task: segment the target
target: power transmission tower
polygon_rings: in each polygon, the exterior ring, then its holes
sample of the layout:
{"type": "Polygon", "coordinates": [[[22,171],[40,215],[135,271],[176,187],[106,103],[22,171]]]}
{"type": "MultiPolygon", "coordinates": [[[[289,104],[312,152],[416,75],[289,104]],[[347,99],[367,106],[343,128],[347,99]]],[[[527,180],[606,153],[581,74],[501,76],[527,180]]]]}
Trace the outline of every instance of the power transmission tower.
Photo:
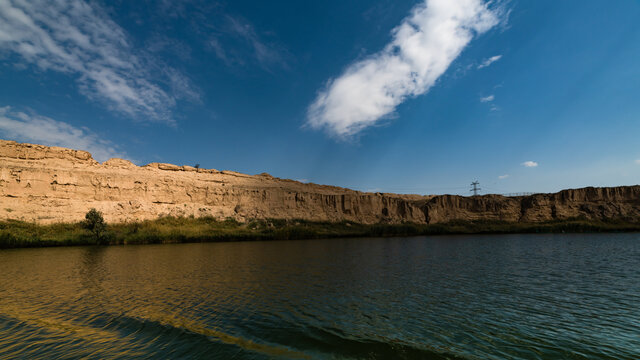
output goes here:
{"type": "Polygon", "coordinates": [[[480,185],[478,181],[475,181],[471,183],[471,185],[472,187],[470,191],[473,191],[475,197],[476,195],[477,197],[479,191],[482,189],[476,186],[480,185]]]}

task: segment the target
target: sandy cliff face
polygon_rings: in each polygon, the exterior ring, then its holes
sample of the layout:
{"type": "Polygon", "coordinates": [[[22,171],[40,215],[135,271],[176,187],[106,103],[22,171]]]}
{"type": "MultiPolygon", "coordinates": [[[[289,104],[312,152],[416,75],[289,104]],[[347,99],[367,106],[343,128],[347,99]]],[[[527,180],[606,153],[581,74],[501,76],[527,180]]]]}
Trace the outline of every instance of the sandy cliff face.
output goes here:
{"type": "Polygon", "coordinates": [[[44,223],[77,221],[82,219],[87,210],[93,207],[103,212],[107,221],[114,222],[150,219],[165,215],[231,217],[241,220],[256,218],[306,219],[320,221],[336,221],[347,220],[365,223],[390,222],[438,223],[458,219],[490,219],[514,221],[539,221],[580,216],[591,218],[629,218],[640,219],[640,186],[611,188],[590,188],[564,191],[554,194],[541,194],[525,197],[505,197],[494,195],[472,197],[450,196],[430,196],[365,193],[337,187],[308,184],[273,177],[267,174],[251,176],[230,171],[221,171],[158,163],[154,163],[141,167],[121,159],[112,159],[101,164],[84,151],[0,140],[0,219],[16,219],[44,223]]]}
{"type": "Polygon", "coordinates": [[[422,196],[364,193],[341,188],[311,184],[275,178],[267,174],[252,176],[229,171],[220,171],[158,163],[154,163],[139,167],[126,160],[112,159],[100,165],[88,152],[0,140],[0,219],[17,219],[44,223],[81,220],[88,209],[94,207],[103,212],[107,221],[127,221],[156,218],[162,215],[232,217],[241,220],[253,218],[297,218],[322,221],[339,221],[345,219],[364,223],[413,221],[425,222],[425,215],[418,201],[428,198],[422,196]]]}
{"type": "Polygon", "coordinates": [[[447,195],[433,197],[427,201],[425,206],[426,222],[431,223],[447,222],[454,219],[475,220],[499,220],[515,222],[538,222],[583,217],[596,220],[615,219],[634,221],[640,221],[640,186],[623,186],[610,188],[588,188],[564,190],[560,192],[551,194],[537,194],[529,196],[513,197],[506,197],[498,195],[489,195],[473,197],[466,197],[447,195]]]}

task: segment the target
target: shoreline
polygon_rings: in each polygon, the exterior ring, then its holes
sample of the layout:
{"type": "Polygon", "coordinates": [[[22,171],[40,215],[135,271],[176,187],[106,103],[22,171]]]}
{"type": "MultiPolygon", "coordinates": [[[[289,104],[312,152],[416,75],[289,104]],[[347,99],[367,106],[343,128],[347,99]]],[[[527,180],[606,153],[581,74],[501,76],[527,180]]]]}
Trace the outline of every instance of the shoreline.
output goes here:
{"type": "Polygon", "coordinates": [[[562,233],[595,233],[640,232],[640,222],[590,220],[579,218],[533,223],[528,223],[497,221],[471,221],[457,220],[446,223],[428,224],[405,223],[401,224],[363,224],[345,221],[336,223],[273,219],[265,220],[254,220],[243,223],[231,219],[221,220],[206,217],[200,218],[164,217],[159,219],[136,222],[108,224],[106,233],[99,241],[77,223],[37,224],[14,220],[0,221],[0,249],[42,247],[101,245],[167,244],[209,242],[289,240],[308,240],[330,238],[411,236],[469,234],[562,233]]]}

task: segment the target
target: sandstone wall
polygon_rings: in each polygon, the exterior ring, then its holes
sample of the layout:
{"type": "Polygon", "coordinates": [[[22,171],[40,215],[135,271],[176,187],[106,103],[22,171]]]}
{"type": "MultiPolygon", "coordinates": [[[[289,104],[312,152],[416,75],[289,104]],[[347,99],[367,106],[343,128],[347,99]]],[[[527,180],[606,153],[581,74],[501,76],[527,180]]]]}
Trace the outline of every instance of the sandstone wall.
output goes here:
{"type": "Polygon", "coordinates": [[[506,197],[498,195],[489,195],[473,197],[466,197],[450,195],[435,196],[426,202],[425,209],[425,218],[428,223],[446,222],[454,219],[475,220],[485,219],[518,222],[535,222],[582,217],[589,219],[617,219],[631,221],[640,221],[640,186],[623,186],[608,188],[588,188],[564,190],[560,192],[551,194],[537,194],[529,196],[513,197],[506,197]]]}
{"type": "Polygon", "coordinates": [[[108,222],[114,222],[153,219],[163,215],[231,217],[241,220],[260,218],[305,219],[320,221],[336,221],[347,220],[365,223],[390,222],[438,223],[458,219],[489,219],[515,221],[540,221],[573,217],[640,219],[640,186],[609,188],[589,188],[563,191],[555,194],[540,194],[524,197],[505,197],[497,195],[466,197],[449,195],[429,196],[367,193],[336,187],[302,183],[290,180],[275,178],[267,174],[251,176],[231,171],[221,171],[158,163],[154,163],[139,167],[126,160],[112,159],[102,164],[94,160],[88,152],[68,149],[0,140],[0,219],[16,219],[44,223],[80,221],[89,208],[94,207],[103,212],[108,222]]]}

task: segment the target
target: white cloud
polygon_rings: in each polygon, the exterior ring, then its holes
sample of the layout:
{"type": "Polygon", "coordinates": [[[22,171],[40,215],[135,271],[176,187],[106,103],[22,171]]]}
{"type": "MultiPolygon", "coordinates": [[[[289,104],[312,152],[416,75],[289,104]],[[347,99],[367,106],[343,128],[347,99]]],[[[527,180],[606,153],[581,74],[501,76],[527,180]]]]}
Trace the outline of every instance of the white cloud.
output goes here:
{"type": "Polygon", "coordinates": [[[483,61],[477,68],[480,69],[490,66],[490,65],[499,60],[502,58],[502,55],[498,55],[491,57],[483,61]]]}
{"type": "Polygon", "coordinates": [[[638,160],[635,160],[635,163],[639,165],[640,165],[640,159],[636,159],[638,160]]]}
{"type": "Polygon", "coordinates": [[[495,96],[493,95],[488,95],[490,96],[482,97],[481,96],[480,101],[484,103],[487,102],[492,102],[495,98],[495,96]]]}
{"type": "Polygon", "coordinates": [[[521,164],[522,165],[526,167],[537,167],[539,164],[537,162],[533,161],[526,161],[521,164]]]}
{"type": "Polygon", "coordinates": [[[507,178],[511,176],[509,174],[505,174],[505,175],[498,176],[498,179],[502,180],[507,178]]]}
{"type": "MultiPolygon", "coordinates": [[[[93,100],[104,103],[110,108],[134,118],[155,121],[172,122],[172,109],[176,104],[176,96],[167,92],[155,81],[158,73],[168,74],[162,71],[155,71],[148,56],[136,56],[124,30],[109,18],[108,14],[95,3],[88,3],[82,0],[51,1],[41,0],[0,0],[0,50],[10,51],[20,55],[23,60],[43,70],[51,70],[75,76],[81,93],[93,100]]],[[[174,73],[168,81],[173,84],[178,77],[174,73]]],[[[193,97],[192,93],[186,96],[193,97]]]]}
{"type": "Polygon", "coordinates": [[[414,8],[409,16],[392,31],[393,40],[381,51],[365,59],[351,64],[341,76],[330,80],[309,108],[307,124],[315,129],[324,128],[332,134],[342,137],[353,135],[393,113],[397,106],[410,97],[421,95],[428,91],[445,72],[472,39],[477,35],[485,32],[499,23],[500,9],[489,9],[490,4],[480,0],[426,0],[414,8]]]}
{"type": "Polygon", "coordinates": [[[126,157],[111,142],[101,139],[97,135],[86,128],[78,128],[61,121],[57,121],[47,117],[21,112],[12,111],[10,107],[0,107],[0,133],[3,137],[18,141],[23,141],[52,146],[58,146],[88,151],[91,152],[94,158],[99,161],[104,161],[112,157],[126,157]]]}

